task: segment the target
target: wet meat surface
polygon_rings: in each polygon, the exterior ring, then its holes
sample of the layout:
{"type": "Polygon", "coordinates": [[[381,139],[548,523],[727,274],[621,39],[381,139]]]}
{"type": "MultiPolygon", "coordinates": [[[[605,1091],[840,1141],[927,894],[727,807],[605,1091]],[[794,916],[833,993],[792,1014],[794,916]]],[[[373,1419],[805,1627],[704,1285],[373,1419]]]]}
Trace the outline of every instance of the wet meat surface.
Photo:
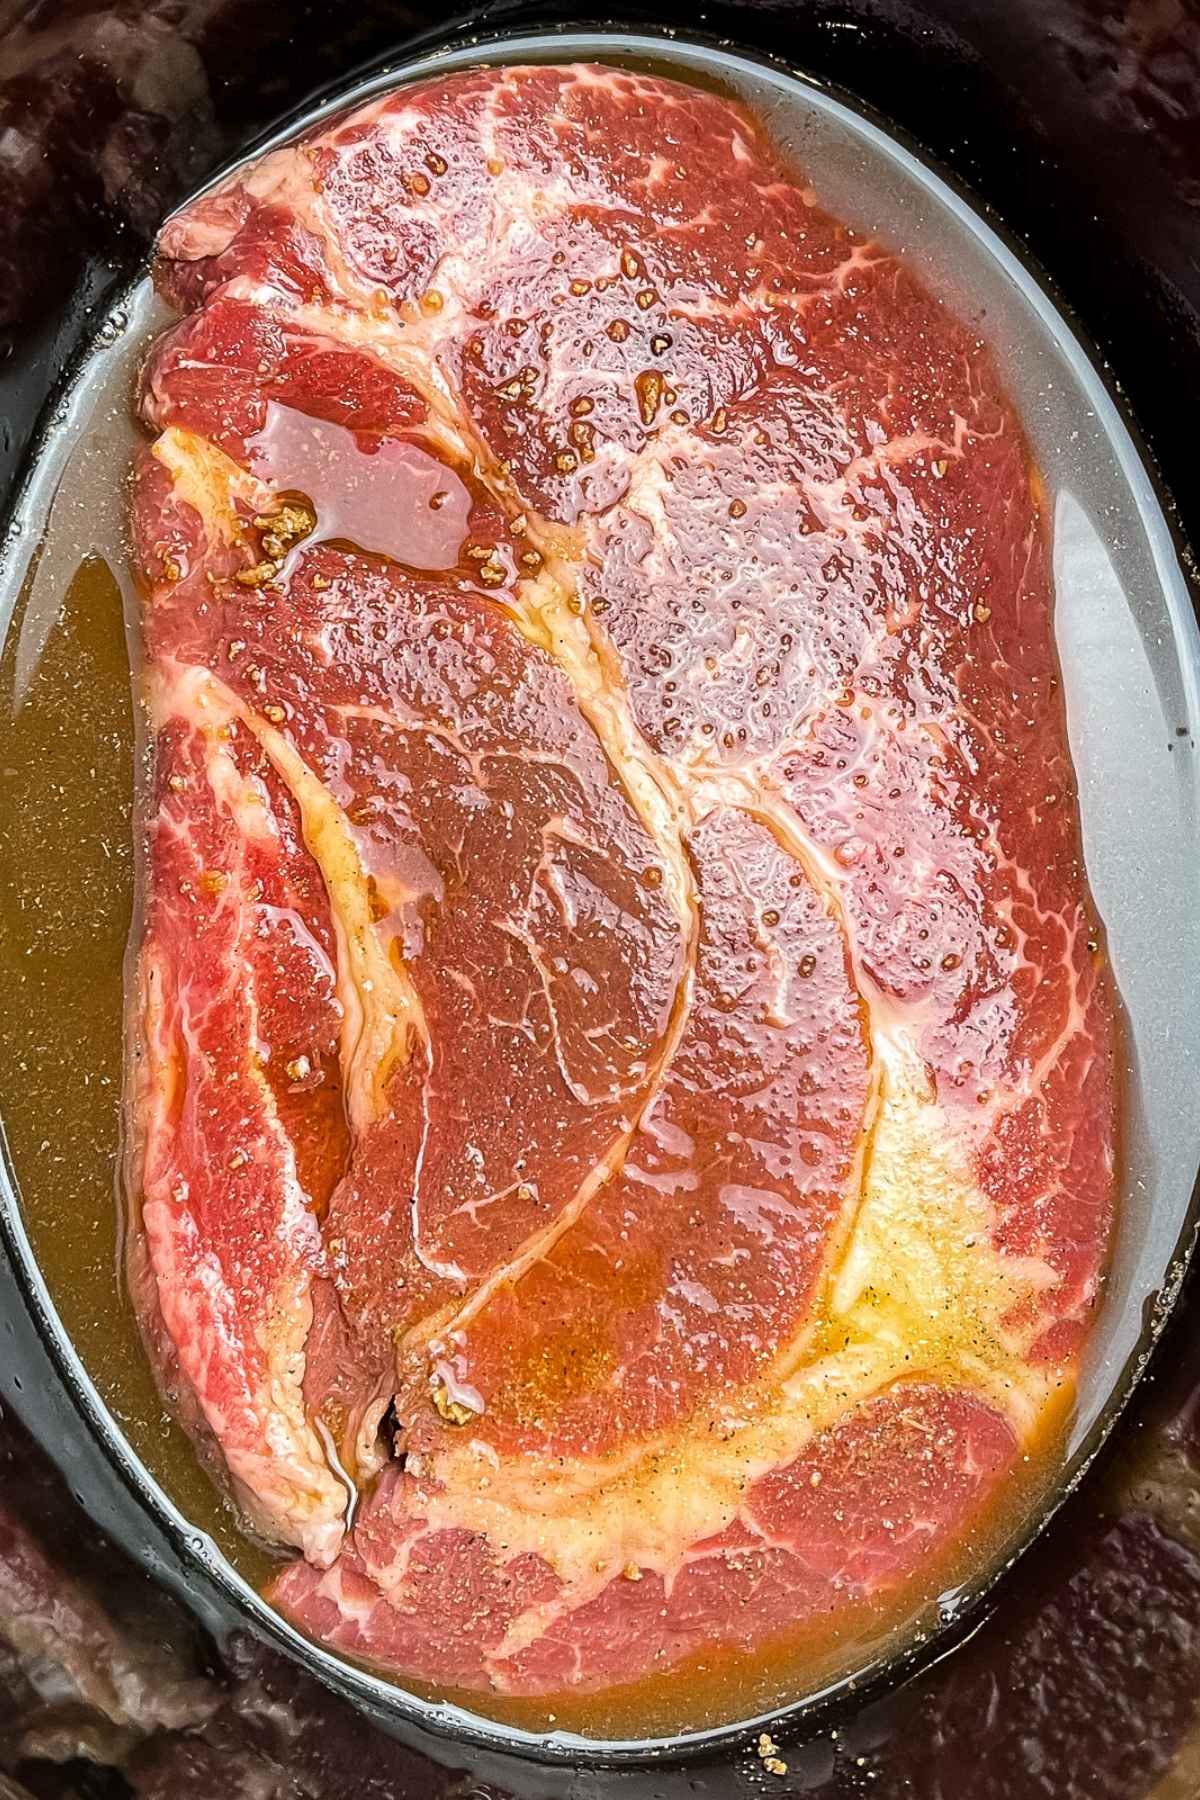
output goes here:
{"type": "Polygon", "coordinates": [[[1051,625],[1048,515],[1029,451],[985,348],[890,255],[829,217],[748,113],[718,96],[611,68],[471,72],[397,91],[244,169],[166,225],[159,280],[183,315],[148,360],[133,514],[155,764],[142,805],[144,912],[130,1012],[129,1163],[135,1299],[181,1408],[261,1533],[299,1550],[272,1595],[305,1630],[403,1676],[518,1695],[589,1690],[668,1670],[713,1645],[744,1653],[890,1598],[963,1547],[1060,1413],[1097,1298],[1112,1215],[1115,1095],[1112,986],[1085,881],[1051,625]]]}

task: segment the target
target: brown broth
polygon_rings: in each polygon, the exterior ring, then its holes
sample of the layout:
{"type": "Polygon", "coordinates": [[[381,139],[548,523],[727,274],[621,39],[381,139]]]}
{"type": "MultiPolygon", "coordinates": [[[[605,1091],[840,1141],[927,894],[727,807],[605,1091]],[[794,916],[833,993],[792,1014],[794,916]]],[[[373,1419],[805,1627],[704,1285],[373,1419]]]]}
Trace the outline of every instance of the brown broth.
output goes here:
{"type": "Polygon", "coordinates": [[[162,1406],[120,1271],[116,1181],[120,1120],[124,959],[133,899],[132,806],[135,746],[133,701],[120,586],[104,557],[91,555],[77,566],[36,666],[17,697],[17,678],[29,593],[14,619],[0,666],[0,1075],[5,1098],[4,1121],[30,1241],[68,1335],[133,1449],[190,1520],[209,1532],[246,1578],[261,1580],[272,1564],[241,1532],[233,1513],[198,1466],[190,1441],[162,1406]]]}
{"type": "Polygon", "coordinates": [[[127,633],[130,612],[124,527],[129,460],[139,439],[132,417],[132,385],[147,337],[168,317],[146,283],[110,331],[75,391],[25,504],[40,529],[22,572],[11,540],[5,577],[21,582],[0,658],[0,1086],[3,1120],[30,1242],[68,1337],[133,1450],[190,1521],[207,1531],[247,1580],[263,1581],[274,1561],[242,1532],[235,1513],[201,1470],[188,1437],[163,1407],[121,1274],[121,1219],[117,1185],[121,1109],[124,966],[134,896],[133,803],[137,732],[127,633]]]}

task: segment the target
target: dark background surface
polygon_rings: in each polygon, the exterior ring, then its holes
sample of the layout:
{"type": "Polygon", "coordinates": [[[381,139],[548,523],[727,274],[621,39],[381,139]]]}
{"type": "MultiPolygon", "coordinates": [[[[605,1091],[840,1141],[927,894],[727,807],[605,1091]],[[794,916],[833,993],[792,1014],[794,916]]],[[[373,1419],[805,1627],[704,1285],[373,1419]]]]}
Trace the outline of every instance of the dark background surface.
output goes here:
{"type": "MultiPolygon", "coordinates": [[[[391,1741],[259,1644],[212,1640],[186,1608],[164,1596],[83,1513],[186,1587],[184,1567],[140,1520],[43,1360],[15,1284],[0,1281],[0,1800],[28,1794],[241,1800],[528,1796],[807,1794],[822,1800],[1150,1800],[1189,1800],[1200,1794],[1200,1438],[1200,1296],[1193,1287],[1114,1446],[963,1647],[905,1687],[783,1748],[788,1775],[765,1774],[753,1753],[636,1778],[476,1764],[431,1741],[391,1741]]],[[[624,24],[677,24],[775,54],[872,102],[967,183],[1045,266],[1110,367],[1179,506],[1179,528],[1200,541],[1195,439],[1200,387],[1200,9],[1184,0],[846,0],[810,3],[623,7],[624,24]]],[[[43,404],[110,287],[137,264],[162,214],[219,163],[326,86],[456,25],[434,6],[230,0],[0,1],[0,495],[9,494],[43,404]]],[[[457,28],[610,23],[601,13],[507,2],[483,6],[457,28]]]]}

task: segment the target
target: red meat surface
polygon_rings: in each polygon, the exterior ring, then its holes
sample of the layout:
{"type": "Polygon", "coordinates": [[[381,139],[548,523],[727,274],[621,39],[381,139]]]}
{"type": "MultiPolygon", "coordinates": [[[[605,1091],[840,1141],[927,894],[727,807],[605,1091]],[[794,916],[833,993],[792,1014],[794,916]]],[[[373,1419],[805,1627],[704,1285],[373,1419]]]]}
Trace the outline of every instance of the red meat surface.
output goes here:
{"type": "Polygon", "coordinates": [[[403,1676],[521,1695],[604,1688],[675,1667],[702,1650],[757,1651],[872,1600],[884,1604],[964,1550],[1020,1463],[1059,1420],[1098,1295],[1112,1219],[1116,1098],[1113,989],[1085,880],[1053,636],[1048,516],[1039,476],[986,348],[892,255],[836,222],[740,105],[662,79],[593,66],[461,73],[396,91],[245,168],[166,225],[159,280],[183,316],[150,354],[141,409],[155,436],[135,472],[134,523],[154,760],[144,804],[144,901],[130,1023],[129,1127],[133,1281],[149,1344],[182,1411],[262,1534],[297,1548],[272,1597],[307,1632],[403,1676]]]}

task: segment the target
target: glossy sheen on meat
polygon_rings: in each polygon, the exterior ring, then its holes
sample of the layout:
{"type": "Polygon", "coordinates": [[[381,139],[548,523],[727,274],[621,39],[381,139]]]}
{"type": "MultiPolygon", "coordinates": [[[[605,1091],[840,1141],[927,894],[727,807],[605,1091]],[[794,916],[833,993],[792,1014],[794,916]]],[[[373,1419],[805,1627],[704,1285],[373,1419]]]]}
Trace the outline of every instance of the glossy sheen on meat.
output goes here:
{"type": "Polygon", "coordinates": [[[744,110],[711,94],[608,68],[481,70],[400,90],[263,159],[170,221],[161,239],[161,282],[185,315],[150,356],[142,412],[157,436],[138,467],[134,510],[155,770],[145,805],[145,907],[131,1020],[129,1184],[139,1222],[133,1276],[149,1339],[185,1412],[262,1532],[299,1548],[274,1597],[310,1633],[404,1675],[523,1694],[601,1687],[665,1669],[714,1644],[745,1652],[890,1595],[955,1552],[1061,1407],[1096,1300],[1112,1216],[1115,1093],[1112,989],[1084,879],[1053,641],[1046,501],[987,352],[894,258],[828,217],[744,110]]]}

